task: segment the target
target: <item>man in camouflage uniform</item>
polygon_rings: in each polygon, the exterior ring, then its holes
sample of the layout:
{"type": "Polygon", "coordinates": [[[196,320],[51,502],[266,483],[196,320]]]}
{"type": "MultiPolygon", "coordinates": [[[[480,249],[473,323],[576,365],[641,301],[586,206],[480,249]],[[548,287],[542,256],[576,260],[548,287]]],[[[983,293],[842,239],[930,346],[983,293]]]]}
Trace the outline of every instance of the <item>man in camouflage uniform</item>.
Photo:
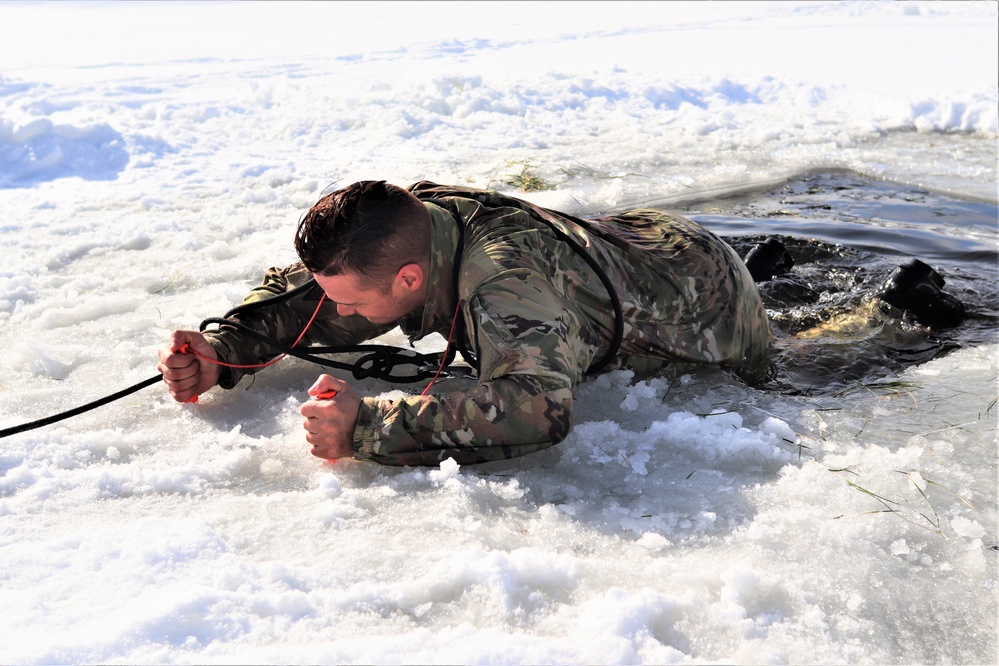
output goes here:
{"type": "MultiPolygon", "coordinates": [[[[302,343],[333,345],[357,344],[399,326],[413,341],[435,332],[448,339],[454,328],[477,358],[478,381],[473,389],[393,399],[359,398],[346,382],[323,374],[309,393],[338,392],[332,399],[309,401],[301,408],[313,454],[323,458],[350,457],[393,465],[434,465],[449,457],[463,464],[510,458],[541,450],[563,440],[570,430],[574,390],[595,365],[649,372],[668,366],[681,369],[707,363],[727,366],[750,385],[766,380],[774,338],[759,294],[743,262],[727,244],[695,223],[663,211],[645,209],[584,221],[495,192],[417,183],[406,190],[370,180],[327,195],[304,217],[295,243],[304,264],[268,271],[262,284],[246,297],[247,303],[285,293],[314,277],[332,301],[322,304],[302,343]],[[375,204],[400,207],[388,220],[404,217],[423,218],[407,244],[428,249],[414,258],[382,256],[390,270],[372,284],[365,266],[326,270],[331,257],[352,242],[343,230],[375,204]],[[616,321],[614,294],[620,303],[621,322],[616,321]],[[356,200],[341,206],[336,198],[356,200]]],[[[160,351],[160,368],[175,399],[185,401],[217,384],[231,389],[249,369],[220,368],[183,352],[184,346],[237,366],[255,365],[275,355],[274,349],[232,327],[206,332],[178,331],[160,351]]],[[[242,324],[290,344],[309,323],[321,294],[318,289],[236,316],[242,324]]]]}

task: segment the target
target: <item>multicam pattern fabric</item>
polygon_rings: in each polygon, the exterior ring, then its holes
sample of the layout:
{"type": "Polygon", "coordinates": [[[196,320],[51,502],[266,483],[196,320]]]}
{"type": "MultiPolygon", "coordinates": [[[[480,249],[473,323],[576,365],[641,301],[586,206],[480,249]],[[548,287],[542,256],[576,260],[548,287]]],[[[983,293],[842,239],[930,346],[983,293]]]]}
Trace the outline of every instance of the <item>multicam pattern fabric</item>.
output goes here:
{"type": "MultiPolygon", "coordinates": [[[[478,359],[478,382],[472,389],[391,400],[363,398],[354,435],[355,458],[393,465],[436,465],[446,457],[467,464],[510,458],[542,450],[564,439],[571,427],[573,394],[586,373],[611,345],[615,321],[610,299],[598,275],[544,220],[556,225],[589,253],[614,285],[623,308],[624,334],[613,367],[649,372],[669,366],[680,370],[707,363],[730,367],[749,384],[763,382],[769,371],[773,337],[759,294],[742,261],[725,242],[693,222],[661,210],[642,209],[584,221],[495,192],[449,187],[422,181],[410,187],[431,213],[433,239],[427,305],[398,323],[413,341],[435,332],[447,338],[458,304],[468,346],[478,359]]],[[[297,337],[316,308],[319,289],[247,315],[242,323],[289,343],[297,337]]],[[[390,326],[375,326],[358,316],[339,317],[334,304],[324,305],[305,342],[327,345],[355,344],[385,332],[390,326]]],[[[264,345],[225,328],[209,335],[217,351],[230,363],[254,364],[274,353],[264,345]]],[[[299,264],[285,269],[271,269],[246,301],[277,294],[304,283],[310,276],[299,264]]],[[[235,369],[219,383],[229,389],[243,376],[235,369]]]]}

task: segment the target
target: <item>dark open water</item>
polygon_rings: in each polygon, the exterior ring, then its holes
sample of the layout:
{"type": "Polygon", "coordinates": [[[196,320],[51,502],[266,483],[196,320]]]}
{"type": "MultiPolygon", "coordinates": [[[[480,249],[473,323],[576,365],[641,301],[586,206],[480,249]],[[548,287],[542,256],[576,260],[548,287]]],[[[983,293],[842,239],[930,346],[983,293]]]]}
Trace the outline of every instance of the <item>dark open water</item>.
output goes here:
{"type": "Polygon", "coordinates": [[[796,263],[791,274],[759,286],[779,338],[778,376],[771,388],[796,393],[828,394],[866,383],[886,381],[903,369],[961,348],[995,342],[999,335],[999,207],[994,203],[964,200],[912,186],[876,180],[845,171],[804,174],[779,187],[668,206],[723,236],[744,258],[756,242],[774,235],[784,243],[796,263]],[[885,315],[871,296],[897,266],[915,257],[935,268],[946,281],[945,291],[959,298],[967,309],[967,317],[957,326],[926,327],[905,319],[885,315]]]}

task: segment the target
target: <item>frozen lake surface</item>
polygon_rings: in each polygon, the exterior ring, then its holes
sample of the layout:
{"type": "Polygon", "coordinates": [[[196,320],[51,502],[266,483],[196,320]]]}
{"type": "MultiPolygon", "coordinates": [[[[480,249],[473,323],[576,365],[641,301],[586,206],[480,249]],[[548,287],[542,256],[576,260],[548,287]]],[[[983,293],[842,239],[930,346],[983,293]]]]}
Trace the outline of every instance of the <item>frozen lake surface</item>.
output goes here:
{"type": "MultiPolygon", "coordinates": [[[[80,417],[0,440],[0,663],[992,663],[997,652],[997,176],[999,11],[994,3],[878,2],[680,3],[11,3],[0,11],[0,430],[107,395],[155,374],[155,351],[170,333],[230,309],[270,266],[291,263],[293,225],[330,183],[377,177],[404,185],[420,180],[498,188],[576,214],[595,215],[650,202],[677,209],[746,247],[759,235],[794,238],[798,278],[821,288],[821,305],[852,311],[893,266],[914,255],[937,268],[971,312],[962,327],[938,331],[892,324],[800,339],[782,348],[792,390],[750,390],[709,369],[675,381],[613,373],[585,382],[577,396],[573,431],[565,443],[533,456],[488,466],[393,469],[349,461],[327,464],[309,456],[298,410],[319,369],[291,359],[228,392],[212,391],[196,405],[177,406],[158,385],[80,417]]],[[[810,316],[803,305],[778,323],[792,329],[810,316]]],[[[399,390],[371,380],[357,387],[368,396],[399,390]]]]}

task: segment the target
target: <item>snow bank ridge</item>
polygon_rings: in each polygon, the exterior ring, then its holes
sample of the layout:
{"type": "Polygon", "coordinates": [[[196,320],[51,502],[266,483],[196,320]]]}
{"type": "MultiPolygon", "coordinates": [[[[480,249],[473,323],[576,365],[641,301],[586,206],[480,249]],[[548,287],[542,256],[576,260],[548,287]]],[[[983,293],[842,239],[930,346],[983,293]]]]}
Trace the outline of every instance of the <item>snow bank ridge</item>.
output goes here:
{"type": "Polygon", "coordinates": [[[113,180],[128,165],[129,157],[122,135],[108,125],[103,123],[82,127],[66,124],[56,124],[46,118],[40,118],[19,126],[0,117],[0,188],[8,188],[29,186],[63,177],[76,176],[89,180],[113,180]]]}

